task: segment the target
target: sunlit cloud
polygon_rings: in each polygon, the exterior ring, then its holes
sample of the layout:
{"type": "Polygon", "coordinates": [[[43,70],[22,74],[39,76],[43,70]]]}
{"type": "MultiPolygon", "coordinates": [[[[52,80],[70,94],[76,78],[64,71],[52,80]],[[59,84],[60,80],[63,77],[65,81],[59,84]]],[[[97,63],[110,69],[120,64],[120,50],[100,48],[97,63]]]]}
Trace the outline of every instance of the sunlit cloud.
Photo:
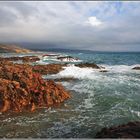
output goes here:
{"type": "Polygon", "coordinates": [[[100,20],[95,17],[89,17],[87,22],[86,23],[91,25],[94,26],[100,26],[102,23],[100,20]]]}

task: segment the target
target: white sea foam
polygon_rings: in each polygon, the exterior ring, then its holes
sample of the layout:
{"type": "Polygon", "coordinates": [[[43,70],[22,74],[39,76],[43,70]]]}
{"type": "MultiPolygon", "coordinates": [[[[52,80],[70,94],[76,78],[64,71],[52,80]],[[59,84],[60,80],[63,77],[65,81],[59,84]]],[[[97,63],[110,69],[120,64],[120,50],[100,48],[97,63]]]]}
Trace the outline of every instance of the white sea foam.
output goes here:
{"type": "Polygon", "coordinates": [[[89,93],[91,94],[89,94],[87,99],[84,99],[84,107],[87,109],[93,108],[94,104],[95,103],[92,103],[94,96],[94,92],[93,91],[89,93]]]}
{"type": "Polygon", "coordinates": [[[84,79],[91,77],[89,76],[92,75],[94,72],[95,71],[91,68],[80,68],[73,65],[69,65],[71,66],[65,67],[65,69],[57,74],[57,76],[64,77],[74,77],[79,79],[83,78],[81,79],[85,78],[84,79]]]}
{"type": "Polygon", "coordinates": [[[108,72],[119,73],[132,72],[133,72],[135,71],[131,69],[137,66],[140,66],[139,64],[136,65],[130,65],[132,66],[124,65],[110,65],[112,66],[108,65],[101,65],[103,66],[107,69],[106,70],[110,71],[108,72]]]}
{"type": "Polygon", "coordinates": [[[42,60],[38,60],[40,61],[36,61],[36,63],[42,65],[49,64],[49,63],[42,60]]]}
{"type": "Polygon", "coordinates": [[[140,116],[140,111],[137,111],[131,110],[131,113],[133,113],[137,115],[139,118],[140,116]]]}
{"type": "MultiPolygon", "coordinates": [[[[109,72],[105,73],[101,73],[100,71],[101,69],[85,68],[80,68],[73,65],[69,65],[68,67],[64,67],[64,70],[60,72],[55,76],[60,77],[72,77],[80,79],[93,79],[101,77],[101,78],[105,78],[107,73],[134,73],[139,72],[139,71],[132,70],[133,67],[138,66],[140,65],[133,65],[129,66],[125,65],[115,65],[111,66],[107,65],[101,65],[106,68],[104,69],[108,71],[109,72]]],[[[103,68],[102,70],[104,70],[103,68]]],[[[125,78],[124,76],[123,78],[125,78]]]]}

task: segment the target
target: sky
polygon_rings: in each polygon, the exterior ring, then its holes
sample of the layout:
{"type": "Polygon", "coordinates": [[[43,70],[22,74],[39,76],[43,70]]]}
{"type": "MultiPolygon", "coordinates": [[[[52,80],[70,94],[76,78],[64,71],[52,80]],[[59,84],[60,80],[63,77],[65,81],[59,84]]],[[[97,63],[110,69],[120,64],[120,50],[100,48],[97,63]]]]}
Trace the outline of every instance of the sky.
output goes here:
{"type": "Polygon", "coordinates": [[[20,43],[47,44],[38,47],[43,48],[52,47],[70,49],[82,49],[98,51],[140,51],[140,2],[116,1],[66,1],[18,1],[8,2],[0,1],[0,43],[20,43]]]}

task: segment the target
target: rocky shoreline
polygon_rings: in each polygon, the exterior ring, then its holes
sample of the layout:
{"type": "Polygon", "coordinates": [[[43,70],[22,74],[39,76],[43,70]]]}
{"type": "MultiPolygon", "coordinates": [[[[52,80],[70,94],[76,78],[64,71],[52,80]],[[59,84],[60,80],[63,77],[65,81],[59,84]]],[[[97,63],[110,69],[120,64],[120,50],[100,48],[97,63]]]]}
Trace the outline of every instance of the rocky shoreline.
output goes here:
{"type": "MultiPolygon", "coordinates": [[[[0,57],[0,112],[6,112],[10,111],[14,112],[33,111],[39,108],[45,107],[48,108],[51,106],[55,106],[58,105],[68,99],[72,97],[69,91],[65,90],[63,86],[60,84],[54,82],[68,81],[77,80],[72,77],[66,78],[57,78],[53,80],[43,80],[42,75],[52,74],[56,74],[60,72],[63,68],[63,67],[68,65],[66,64],[58,64],[36,65],[29,65],[28,62],[35,62],[40,60],[40,58],[36,56],[26,56],[22,57],[8,57],[6,58],[0,57]],[[22,64],[12,63],[15,61],[19,61],[19,60],[23,62],[22,64]]],[[[124,125],[120,125],[116,127],[107,128],[103,128],[101,131],[96,134],[95,138],[140,138],[140,122],[128,122],[130,123],[124,125]]],[[[90,68],[99,69],[100,72],[107,72],[104,67],[99,66],[93,63],[94,64],[86,63],[82,63],[78,64],[74,65],[81,68],[89,67],[90,68]]],[[[140,68],[140,67],[135,67],[131,69],[134,70],[139,70],[140,68]]]]}
{"type": "MultiPolygon", "coordinates": [[[[29,62],[35,62],[40,60],[40,58],[36,56],[24,56],[22,57],[0,57],[0,94],[1,92],[0,100],[1,104],[0,105],[0,112],[13,111],[20,112],[29,110],[32,111],[36,109],[36,108],[53,106],[62,102],[71,97],[69,91],[66,91],[62,85],[60,84],[54,83],[57,82],[65,81],[73,80],[73,78],[63,78],[51,80],[43,80],[42,75],[52,74],[56,74],[60,72],[63,68],[63,67],[68,65],[66,64],[58,64],[36,65],[29,65],[29,62]],[[12,63],[19,60],[22,61],[22,64],[12,63]]],[[[79,64],[75,65],[75,66],[83,68],[84,67],[89,67],[97,69],[101,68],[95,64],[81,63],[83,64],[79,64]]]]}
{"type": "Polygon", "coordinates": [[[48,64],[46,65],[36,65],[32,66],[34,72],[35,72],[39,73],[43,75],[52,74],[56,74],[60,72],[62,69],[63,71],[63,66],[67,66],[64,64],[48,64]]]}
{"type": "Polygon", "coordinates": [[[5,57],[0,57],[0,61],[22,61],[23,63],[30,62],[35,62],[40,60],[40,58],[36,56],[24,56],[22,57],[7,57],[3,58],[5,57]]]}

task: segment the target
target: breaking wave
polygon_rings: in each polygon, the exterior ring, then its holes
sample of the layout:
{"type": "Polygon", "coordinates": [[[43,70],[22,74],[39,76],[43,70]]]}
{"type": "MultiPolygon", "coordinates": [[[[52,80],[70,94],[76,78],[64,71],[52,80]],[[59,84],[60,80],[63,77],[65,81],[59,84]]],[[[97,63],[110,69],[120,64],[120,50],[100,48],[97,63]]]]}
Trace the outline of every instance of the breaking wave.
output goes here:
{"type": "Polygon", "coordinates": [[[73,65],[71,65],[67,67],[64,67],[65,69],[57,74],[57,75],[54,76],[59,77],[72,77],[80,79],[94,79],[98,78],[102,76],[102,77],[105,76],[103,77],[107,76],[107,78],[109,74],[114,74],[112,73],[120,74],[135,73],[139,73],[139,71],[132,70],[133,67],[138,66],[140,65],[133,65],[129,66],[125,65],[115,65],[111,66],[107,65],[101,65],[106,68],[104,69],[108,71],[105,73],[100,72],[100,70],[105,70],[103,69],[84,68],[80,68],[73,65]]]}

